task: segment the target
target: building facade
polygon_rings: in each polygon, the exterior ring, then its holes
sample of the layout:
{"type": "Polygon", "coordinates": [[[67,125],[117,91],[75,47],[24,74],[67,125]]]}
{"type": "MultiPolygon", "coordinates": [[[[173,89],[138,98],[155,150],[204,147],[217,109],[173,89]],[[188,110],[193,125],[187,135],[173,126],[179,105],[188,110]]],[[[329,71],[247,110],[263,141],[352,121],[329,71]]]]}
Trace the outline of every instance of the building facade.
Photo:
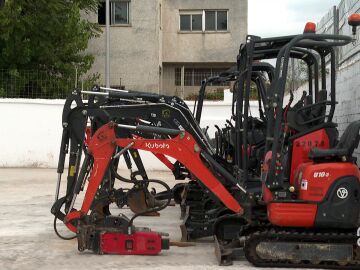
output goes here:
{"type": "MultiPolygon", "coordinates": [[[[235,64],[240,44],[245,41],[247,33],[247,21],[248,13],[247,0],[197,0],[111,0],[110,55],[110,78],[112,86],[121,86],[130,89],[174,95],[175,94],[184,97],[198,90],[201,80],[209,76],[214,76],[235,64]]],[[[99,23],[103,29],[103,33],[97,38],[91,40],[87,51],[95,56],[95,62],[90,72],[100,74],[100,84],[105,82],[105,3],[101,2],[98,13],[86,15],[93,21],[99,23]]]]}

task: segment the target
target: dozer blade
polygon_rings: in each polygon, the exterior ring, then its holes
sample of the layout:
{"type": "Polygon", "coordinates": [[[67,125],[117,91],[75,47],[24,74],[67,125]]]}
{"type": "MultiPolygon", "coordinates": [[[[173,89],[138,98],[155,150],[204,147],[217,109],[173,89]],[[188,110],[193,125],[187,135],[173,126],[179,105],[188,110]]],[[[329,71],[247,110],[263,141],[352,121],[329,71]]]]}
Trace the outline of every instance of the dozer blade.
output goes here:
{"type": "Polygon", "coordinates": [[[155,199],[153,195],[145,188],[140,188],[138,189],[133,189],[128,192],[127,197],[127,201],[128,205],[132,212],[136,214],[143,213],[147,211],[150,211],[142,215],[146,216],[157,216],[161,215],[157,212],[152,211],[150,210],[161,205],[161,202],[155,199]]]}

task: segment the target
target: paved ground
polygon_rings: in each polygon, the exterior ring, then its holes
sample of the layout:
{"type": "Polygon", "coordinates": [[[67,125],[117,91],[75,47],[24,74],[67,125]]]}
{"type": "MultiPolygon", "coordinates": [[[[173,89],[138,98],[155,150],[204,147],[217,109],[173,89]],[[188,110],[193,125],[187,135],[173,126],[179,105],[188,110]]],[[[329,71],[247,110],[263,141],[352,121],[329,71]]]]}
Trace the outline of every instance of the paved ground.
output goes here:
{"type": "MultiPolygon", "coordinates": [[[[174,247],[158,256],[135,256],[95,255],[91,253],[78,253],[76,240],[64,241],[60,239],[54,234],[52,226],[53,217],[50,213],[50,208],[53,202],[56,177],[56,171],[47,169],[0,169],[0,270],[20,269],[24,270],[29,269],[131,269],[206,269],[247,269],[254,268],[246,261],[238,262],[232,267],[219,267],[215,258],[213,244],[210,239],[199,242],[193,247],[182,248],[174,247]]],[[[135,224],[139,226],[150,226],[153,230],[169,232],[172,240],[180,240],[179,226],[180,222],[179,216],[180,212],[178,208],[170,207],[161,212],[161,217],[143,217],[136,220],[135,224]]],[[[153,172],[151,176],[158,179],[170,179],[167,174],[160,172],[153,172]]],[[[173,184],[170,180],[169,185],[173,184]]]]}

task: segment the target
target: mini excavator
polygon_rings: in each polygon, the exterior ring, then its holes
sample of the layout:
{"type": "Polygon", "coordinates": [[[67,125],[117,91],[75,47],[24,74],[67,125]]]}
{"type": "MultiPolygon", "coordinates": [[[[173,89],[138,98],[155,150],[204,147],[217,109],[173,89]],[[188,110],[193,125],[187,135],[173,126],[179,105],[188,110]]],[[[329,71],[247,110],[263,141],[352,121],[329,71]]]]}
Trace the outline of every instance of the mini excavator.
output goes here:
{"type": "MultiPolygon", "coordinates": [[[[199,125],[201,114],[201,101],[197,106],[197,114],[193,115],[185,103],[179,98],[133,91],[95,88],[91,91],[74,91],[65,104],[63,118],[63,132],[58,171],[59,175],[55,202],[51,210],[55,217],[54,228],[59,218],[76,235],[80,252],[88,249],[101,254],[156,254],[169,247],[169,240],[164,234],[135,226],[134,221],[138,216],[160,211],[169,205],[173,192],[165,182],[145,177],[145,170],[138,167],[141,180],[135,177],[126,178],[118,173],[117,168],[121,157],[130,162],[126,154],[141,150],[153,153],[176,174],[197,181],[213,203],[225,208],[227,213],[216,218],[213,228],[219,261],[225,265],[232,260],[231,248],[236,244],[242,249],[247,260],[256,266],[265,267],[291,267],[353,269],[360,269],[360,248],[357,244],[356,230],[360,225],[360,172],[353,154],[359,143],[360,120],[350,123],[339,140],[336,124],[332,122],[336,104],[336,48],[353,43],[353,37],[328,34],[315,34],[315,24],[308,23],[303,34],[299,35],[271,38],[248,36],[245,44],[240,47],[236,77],[232,119],[235,123],[223,137],[219,131],[217,136],[220,143],[217,148],[199,125]],[[261,95],[264,110],[262,115],[266,134],[264,144],[256,151],[248,133],[250,129],[249,108],[250,92],[257,61],[276,58],[276,67],[271,72],[271,83],[261,95]],[[149,203],[147,209],[139,210],[131,219],[123,215],[112,216],[109,205],[115,202],[120,205],[128,203],[129,192],[115,188],[114,183],[119,180],[146,190],[149,183],[160,184],[165,190],[162,200],[149,203]],[[285,106],[286,82],[290,58],[304,59],[308,64],[309,88],[297,103],[293,105],[293,93],[285,106]],[[69,166],[65,196],[59,198],[61,177],[64,170],[65,156],[69,151],[69,166]],[[224,145],[224,140],[231,144],[233,158],[229,159],[219,146],[224,145]],[[80,210],[75,209],[76,198],[81,191],[86,191],[80,210]],[[330,63],[330,85],[326,86],[326,62],[330,63]],[[88,103],[81,100],[81,94],[89,95],[88,103]],[[251,154],[260,153],[253,163],[251,154]],[[167,157],[173,157],[177,162],[173,165],[167,157]],[[321,90],[317,79],[321,75],[321,90]]],[[[354,33],[360,24],[360,15],[354,14],[348,19],[354,33]]]]}

